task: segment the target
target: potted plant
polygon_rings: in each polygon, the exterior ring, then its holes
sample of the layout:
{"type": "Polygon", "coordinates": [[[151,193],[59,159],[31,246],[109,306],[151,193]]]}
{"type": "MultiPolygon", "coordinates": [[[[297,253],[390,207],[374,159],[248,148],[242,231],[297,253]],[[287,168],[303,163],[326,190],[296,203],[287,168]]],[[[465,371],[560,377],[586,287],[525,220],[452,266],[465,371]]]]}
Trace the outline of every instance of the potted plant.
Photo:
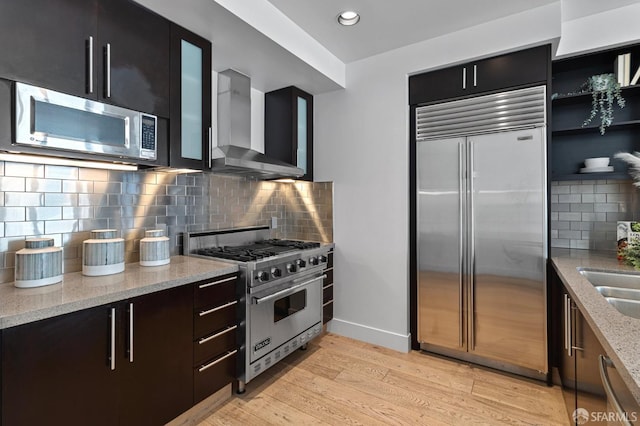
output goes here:
{"type": "Polygon", "coordinates": [[[592,92],[592,109],[589,117],[584,121],[583,126],[587,126],[598,113],[600,113],[601,123],[599,128],[602,135],[604,135],[606,127],[610,126],[613,121],[613,107],[616,102],[621,109],[625,106],[625,101],[621,94],[621,90],[620,85],[613,73],[590,76],[584,86],[586,91],[592,92]]]}

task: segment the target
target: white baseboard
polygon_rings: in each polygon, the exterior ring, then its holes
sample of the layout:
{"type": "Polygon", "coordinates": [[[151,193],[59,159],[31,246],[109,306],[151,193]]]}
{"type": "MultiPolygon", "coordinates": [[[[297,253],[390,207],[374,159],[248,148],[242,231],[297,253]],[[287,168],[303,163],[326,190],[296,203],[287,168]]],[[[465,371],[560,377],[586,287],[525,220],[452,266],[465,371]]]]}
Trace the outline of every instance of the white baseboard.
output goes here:
{"type": "Polygon", "coordinates": [[[411,347],[411,342],[410,335],[404,335],[359,324],[333,318],[327,325],[327,331],[336,334],[392,349],[397,351],[406,353],[410,351],[411,347]]]}

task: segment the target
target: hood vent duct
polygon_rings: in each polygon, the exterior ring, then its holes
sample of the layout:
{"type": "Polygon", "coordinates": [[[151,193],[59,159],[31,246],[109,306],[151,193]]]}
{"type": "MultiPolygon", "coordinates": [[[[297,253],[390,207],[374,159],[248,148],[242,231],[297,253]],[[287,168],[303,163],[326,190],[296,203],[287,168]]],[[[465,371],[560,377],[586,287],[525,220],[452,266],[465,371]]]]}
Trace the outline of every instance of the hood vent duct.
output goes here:
{"type": "Polygon", "coordinates": [[[304,170],[292,165],[270,158],[259,152],[251,149],[251,116],[250,79],[246,76],[230,69],[218,73],[217,123],[218,131],[218,146],[213,149],[212,156],[212,172],[237,175],[259,179],[295,178],[304,175],[304,170]]]}

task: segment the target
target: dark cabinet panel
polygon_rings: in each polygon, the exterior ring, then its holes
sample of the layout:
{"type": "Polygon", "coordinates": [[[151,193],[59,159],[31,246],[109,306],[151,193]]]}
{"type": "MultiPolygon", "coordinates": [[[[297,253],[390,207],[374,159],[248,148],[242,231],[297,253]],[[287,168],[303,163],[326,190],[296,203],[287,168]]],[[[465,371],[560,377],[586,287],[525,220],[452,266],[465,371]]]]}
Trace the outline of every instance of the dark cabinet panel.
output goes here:
{"type": "Polygon", "coordinates": [[[110,336],[111,328],[110,308],[104,306],[3,330],[2,346],[2,425],[35,425],[53,424],[84,425],[91,424],[108,426],[117,424],[117,394],[120,383],[118,372],[110,369],[109,359],[111,352],[110,336]]]}
{"type": "Polygon", "coordinates": [[[171,56],[170,60],[171,74],[171,139],[169,163],[171,167],[205,170],[210,167],[212,135],[211,130],[211,42],[175,24],[171,24],[171,56]]]}
{"type": "Polygon", "coordinates": [[[154,114],[165,118],[169,118],[170,74],[170,22],[130,0],[23,0],[0,2],[0,22],[4,36],[0,38],[0,78],[19,81],[74,95],[106,102],[127,108],[154,114]]]}
{"type": "Polygon", "coordinates": [[[269,157],[294,165],[304,170],[305,174],[298,179],[313,181],[313,96],[293,86],[266,93],[265,98],[265,154],[269,157]]]}
{"type": "Polygon", "coordinates": [[[150,113],[164,117],[169,117],[170,75],[170,22],[162,17],[129,0],[101,0],[99,4],[98,19],[98,50],[97,54],[101,79],[98,89],[99,98],[104,101],[136,110],[150,113]],[[110,57],[106,54],[109,48],[110,57]]]}
{"type": "Polygon", "coordinates": [[[183,286],[133,299],[125,304],[122,309],[125,327],[123,349],[118,354],[123,376],[119,403],[120,425],[164,424],[190,408],[193,402],[193,382],[191,341],[193,326],[192,322],[193,294],[190,286],[183,286]]]}
{"type": "Polygon", "coordinates": [[[0,40],[0,78],[19,81],[49,88],[77,96],[90,96],[88,92],[89,46],[89,38],[93,36],[95,49],[97,21],[97,0],[21,0],[0,2],[0,27],[4,33],[0,40]]]}
{"type": "Polygon", "coordinates": [[[547,83],[551,54],[550,45],[546,45],[452,67],[412,76],[409,79],[409,103],[413,105],[458,98],[515,87],[547,83]]]}
{"type": "Polygon", "coordinates": [[[132,300],[85,310],[4,330],[2,336],[2,420],[4,425],[60,424],[80,425],[149,425],[164,424],[190,408],[193,403],[193,355],[192,348],[193,326],[193,290],[191,286],[184,286],[139,297],[132,300]]]}
{"type": "Polygon", "coordinates": [[[324,278],[323,283],[323,324],[327,323],[329,320],[333,319],[334,293],[334,279],[333,281],[334,270],[333,263],[334,253],[332,250],[328,255],[328,267],[325,271],[326,278],[324,278]]]}

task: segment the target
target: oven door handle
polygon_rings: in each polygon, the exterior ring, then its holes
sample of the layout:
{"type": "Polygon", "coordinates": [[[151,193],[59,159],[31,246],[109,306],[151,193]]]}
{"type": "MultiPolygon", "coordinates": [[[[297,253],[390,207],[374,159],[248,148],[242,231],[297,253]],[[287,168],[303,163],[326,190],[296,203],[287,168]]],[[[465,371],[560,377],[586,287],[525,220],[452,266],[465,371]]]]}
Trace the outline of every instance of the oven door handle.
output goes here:
{"type": "Polygon", "coordinates": [[[263,297],[253,297],[253,304],[259,304],[264,303],[279,297],[288,295],[293,293],[300,288],[306,286],[311,283],[318,280],[326,278],[328,275],[324,274],[304,282],[300,284],[282,290],[270,295],[263,297]]]}

